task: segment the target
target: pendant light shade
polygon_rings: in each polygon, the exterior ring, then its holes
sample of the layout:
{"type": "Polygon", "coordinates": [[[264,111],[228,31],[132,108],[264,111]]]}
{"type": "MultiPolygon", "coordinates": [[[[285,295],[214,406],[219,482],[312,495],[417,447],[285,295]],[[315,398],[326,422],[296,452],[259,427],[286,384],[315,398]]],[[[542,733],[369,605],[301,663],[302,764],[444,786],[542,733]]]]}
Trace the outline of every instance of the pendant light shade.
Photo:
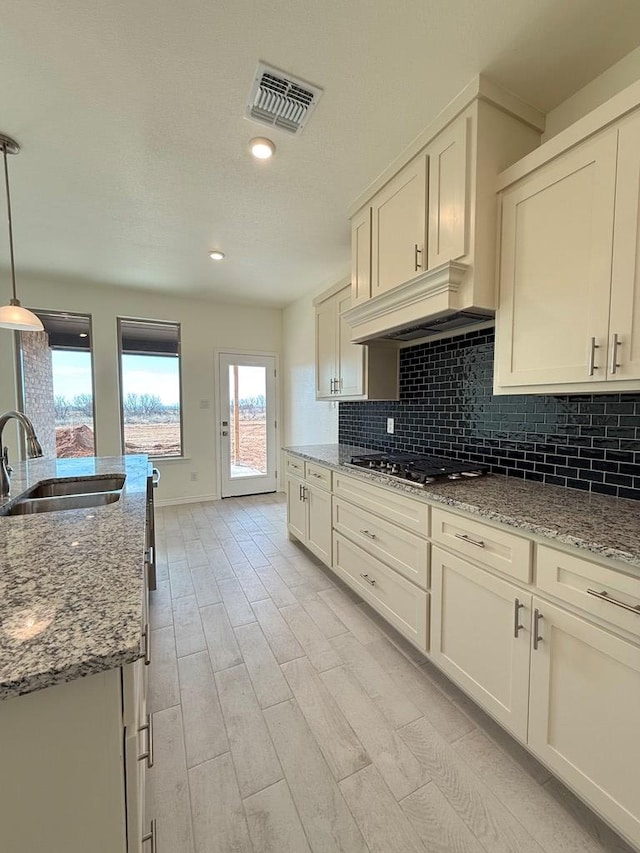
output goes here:
{"type": "Polygon", "coordinates": [[[19,300],[12,300],[9,305],[0,307],[0,328],[6,328],[24,331],[43,331],[43,325],[39,318],[32,312],[21,306],[19,300]]]}
{"type": "Polygon", "coordinates": [[[0,328],[6,328],[25,331],[43,331],[43,325],[39,318],[32,312],[22,307],[17,297],[16,287],[13,239],[13,230],[8,172],[8,154],[18,154],[20,148],[19,144],[10,137],[0,133],[0,147],[2,151],[3,157],[8,223],[10,258],[12,286],[12,297],[9,304],[0,308],[0,328]]]}

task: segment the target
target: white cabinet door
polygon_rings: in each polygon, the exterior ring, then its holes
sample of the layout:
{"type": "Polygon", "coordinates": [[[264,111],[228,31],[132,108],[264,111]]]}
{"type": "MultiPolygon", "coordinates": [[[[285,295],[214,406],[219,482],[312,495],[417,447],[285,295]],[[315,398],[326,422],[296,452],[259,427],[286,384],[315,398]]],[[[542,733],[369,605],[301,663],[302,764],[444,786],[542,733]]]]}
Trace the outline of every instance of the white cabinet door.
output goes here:
{"type": "Polygon", "coordinates": [[[307,525],[307,532],[306,545],[313,553],[327,565],[331,567],[332,533],[331,493],[317,486],[307,485],[305,495],[306,499],[307,525]]]}
{"type": "Polygon", "coordinates": [[[609,346],[608,359],[608,380],[640,379],[640,141],[640,115],[635,115],[622,124],[619,131],[618,164],[616,192],[615,235],[614,241],[609,346]]]}
{"type": "Polygon", "coordinates": [[[372,281],[371,296],[376,296],[412,278],[426,267],[426,220],[427,186],[426,157],[424,152],[404,167],[372,200],[372,281]]]}
{"type": "Polygon", "coordinates": [[[360,396],[364,394],[364,370],[365,346],[351,343],[351,328],[340,315],[350,307],[351,301],[351,292],[348,288],[337,294],[336,303],[338,331],[337,338],[337,355],[339,386],[339,396],[346,397],[360,396]]]}
{"type": "Polygon", "coordinates": [[[528,702],[531,608],[531,595],[469,563],[434,547],[432,551],[432,596],[433,600],[431,649],[434,662],[504,726],[521,740],[526,742],[528,702]]]}
{"type": "Polygon", "coordinates": [[[330,298],[317,305],[315,310],[316,366],[316,398],[332,398],[334,394],[335,384],[338,377],[336,358],[337,343],[336,302],[335,298],[330,298]]]}
{"type": "Polygon", "coordinates": [[[466,199],[468,178],[467,133],[468,118],[460,117],[435,138],[427,150],[429,166],[429,179],[428,268],[432,268],[442,263],[462,257],[467,251],[467,222],[466,199]]]}
{"type": "Polygon", "coordinates": [[[304,543],[306,536],[306,509],[303,497],[302,489],[304,485],[302,480],[294,477],[286,476],[286,483],[287,511],[287,525],[289,533],[304,543]]]}
{"type": "Polygon", "coordinates": [[[592,624],[557,607],[534,599],[533,604],[540,617],[537,621],[537,647],[531,654],[531,687],[529,733],[529,747],[551,769],[634,843],[640,846],[640,739],[638,735],[640,700],[640,647],[627,642],[592,624]]]}
{"type": "Polygon", "coordinates": [[[353,217],[351,224],[352,270],[351,288],[352,292],[352,304],[358,304],[365,301],[371,297],[371,208],[367,206],[353,217]]]}
{"type": "Polygon", "coordinates": [[[606,379],[607,351],[616,171],[617,129],[602,133],[552,161],[506,191],[503,198],[499,312],[497,316],[496,387],[597,382],[606,379]],[[593,350],[593,365],[590,370],[592,343],[597,348],[593,350]]]}

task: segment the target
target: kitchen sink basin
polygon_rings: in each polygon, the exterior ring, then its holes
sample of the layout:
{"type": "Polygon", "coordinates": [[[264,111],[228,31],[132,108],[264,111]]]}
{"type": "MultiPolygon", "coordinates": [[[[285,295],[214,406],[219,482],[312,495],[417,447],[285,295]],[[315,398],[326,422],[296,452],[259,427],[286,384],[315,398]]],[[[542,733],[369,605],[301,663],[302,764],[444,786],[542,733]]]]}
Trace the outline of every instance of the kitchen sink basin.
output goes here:
{"type": "Polygon", "coordinates": [[[80,480],[65,478],[48,481],[41,483],[25,495],[25,499],[50,498],[60,496],[81,496],[92,495],[96,493],[113,492],[121,490],[124,484],[125,475],[114,475],[112,476],[100,476],[87,478],[80,480]]]}
{"type": "Polygon", "coordinates": [[[4,515],[10,516],[48,512],[103,506],[118,501],[122,492],[118,490],[91,493],[62,495],[51,497],[34,497],[30,495],[17,501],[4,515]]]}

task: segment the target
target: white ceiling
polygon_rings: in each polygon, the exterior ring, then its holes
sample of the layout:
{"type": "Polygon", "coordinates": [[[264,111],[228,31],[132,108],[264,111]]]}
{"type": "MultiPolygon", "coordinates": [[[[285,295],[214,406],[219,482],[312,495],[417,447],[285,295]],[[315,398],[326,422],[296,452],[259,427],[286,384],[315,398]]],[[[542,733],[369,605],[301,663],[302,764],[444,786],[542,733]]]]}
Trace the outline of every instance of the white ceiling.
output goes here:
{"type": "MultiPolygon", "coordinates": [[[[17,260],[21,274],[50,274],[100,283],[147,288],[219,300],[281,305],[349,274],[348,205],[480,70],[546,112],[640,43],[640,3],[636,0],[317,0],[233,0],[225,3],[208,0],[20,0],[0,0],[0,131],[15,136],[24,150],[10,160],[17,260]],[[255,69],[260,59],[325,88],[317,109],[301,137],[293,137],[248,121],[242,116],[255,69]],[[247,156],[247,141],[254,135],[271,135],[279,149],[272,163],[258,163],[247,156]],[[212,263],[206,253],[216,246],[228,253],[225,262],[212,263]]],[[[0,265],[7,262],[4,226],[0,230],[0,265]]]]}

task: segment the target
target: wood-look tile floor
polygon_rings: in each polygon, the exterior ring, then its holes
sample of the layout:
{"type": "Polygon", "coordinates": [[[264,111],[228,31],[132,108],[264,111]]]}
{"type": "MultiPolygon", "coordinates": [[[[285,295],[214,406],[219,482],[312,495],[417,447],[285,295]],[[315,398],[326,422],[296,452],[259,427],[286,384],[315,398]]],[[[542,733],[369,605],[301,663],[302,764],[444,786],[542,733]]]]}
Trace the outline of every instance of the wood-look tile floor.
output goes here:
{"type": "Polygon", "coordinates": [[[157,819],[158,849],[170,853],[538,853],[632,853],[630,848],[436,669],[305,550],[286,536],[284,495],[275,494],[157,509],[158,589],[151,594],[152,660],[149,676],[149,709],[154,716],[155,765],[147,774],[147,817],[157,819]]]}

